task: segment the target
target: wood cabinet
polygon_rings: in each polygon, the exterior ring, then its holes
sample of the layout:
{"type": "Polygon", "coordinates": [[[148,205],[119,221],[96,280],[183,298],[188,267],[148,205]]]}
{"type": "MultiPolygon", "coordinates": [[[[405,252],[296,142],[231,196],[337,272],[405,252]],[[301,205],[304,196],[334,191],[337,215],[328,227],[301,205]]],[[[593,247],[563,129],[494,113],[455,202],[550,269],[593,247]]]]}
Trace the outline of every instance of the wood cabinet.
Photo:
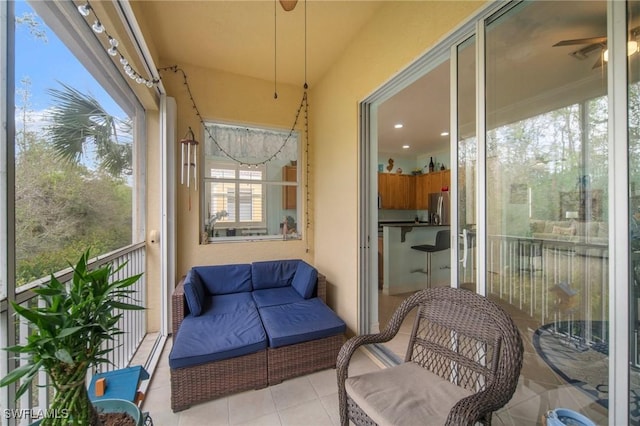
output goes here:
{"type": "MultiPolygon", "coordinates": [[[[284,185],[282,191],[282,208],[285,210],[292,210],[297,208],[297,186],[284,185]]],[[[297,166],[284,166],[282,169],[282,177],[283,181],[292,182],[297,182],[297,166]]]]}
{"type": "Polygon", "coordinates": [[[387,173],[378,173],[378,191],[380,199],[380,208],[385,209],[426,210],[434,208],[436,206],[429,206],[429,194],[441,192],[444,187],[450,188],[450,170],[446,170],[416,176],[410,175],[402,175],[387,173]]]}
{"type": "Polygon", "coordinates": [[[378,173],[378,191],[380,199],[380,207],[384,209],[415,209],[415,199],[416,184],[415,177],[411,175],[404,175],[385,173],[378,173]]]}
{"type": "Polygon", "coordinates": [[[416,205],[416,209],[421,210],[428,210],[429,194],[429,190],[431,174],[424,174],[416,176],[416,199],[415,201],[416,205]]]}
{"type": "Polygon", "coordinates": [[[443,187],[450,188],[450,170],[446,170],[444,171],[433,172],[426,174],[415,176],[416,181],[415,200],[416,209],[421,210],[430,210],[435,208],[435,206],[429,206],[429,194],[441,192],[443,187]]]}

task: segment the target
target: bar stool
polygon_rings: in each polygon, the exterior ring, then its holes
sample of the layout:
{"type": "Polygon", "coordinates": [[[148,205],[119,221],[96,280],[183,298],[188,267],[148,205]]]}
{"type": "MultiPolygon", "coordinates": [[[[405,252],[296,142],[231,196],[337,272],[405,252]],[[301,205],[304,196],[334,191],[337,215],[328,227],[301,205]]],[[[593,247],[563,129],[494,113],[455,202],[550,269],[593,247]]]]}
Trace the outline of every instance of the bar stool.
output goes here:
{"type": "Polygon", "coordinates": [[[428,275],[428,287],[431,288],[432,280],[432,253],[438,252],[450,249],[450,230],[445,230],[437,231],[435,245],[427,245],[429,244],[411,246],[411,248],[417,250],[422,251],[427,253],[427,269],[426,271],[428,275]]]}

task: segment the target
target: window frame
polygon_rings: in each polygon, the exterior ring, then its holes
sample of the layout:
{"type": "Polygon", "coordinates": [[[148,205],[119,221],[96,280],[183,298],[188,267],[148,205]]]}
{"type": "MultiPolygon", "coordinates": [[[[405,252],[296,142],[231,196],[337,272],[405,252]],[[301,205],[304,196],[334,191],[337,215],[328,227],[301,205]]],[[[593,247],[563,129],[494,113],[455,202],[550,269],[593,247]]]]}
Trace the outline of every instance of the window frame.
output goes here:
{"type": "Polygon", "coordinates": [[[279,179],[274,179],[269,174],[268,166],[271,161],[264,161],[222,156],[215,159],[207,158],[207,147],[211,142],[210,134],[206,128],[208,126],[234,127],[241,129],[268,131],[288,134],[295,139],[296,155],[296,164],[300,165],[303,157],[301,146],[301,134],[299,130],[256,125],[246,125],[241,123],[207,120],[202,122],[202,129],[204,137],[202,161],[200,161],[199,170],[203,174],[198,183],[202,189],[200,197],[200,244],[269,240],[289,240],[298,241],[303,239],[302,212],[303,206],[301,194],[301,180],[302,174],[301,167],[297,166],[296,181],[286,181],[283,176],[279,179]],[[222,182],[233,183],[237,185],[259,183],[263,186],[262,222],[244,222],[237,220],[233,222],[222,221],[225,228],[241,229],[240,234],[214,237],[207,236],[207,224],[209,216],[209,197],[207,189],[210,182],[222,182]],[[269,195],[269,188],[274,186],[289,187],[296,187],[296,204],[294,221],[298,224],[295,235],[285,236],[281,234],[268,234],[269,224],[273,229],[273,213],[270,213],[270,204],[275,202],[269,195]],[[238,177],[233,179],[211,177],[209,173],[213,165],[251,171],[260,170],[264,171],[263,180],[242,179],[238,177]],[[253,228],[257,232],[250,232],[253,228]],[[243,235],[246,231],[250,235],[243,235]],[[261,233],[266,230],[266,234],[261,233]]]}

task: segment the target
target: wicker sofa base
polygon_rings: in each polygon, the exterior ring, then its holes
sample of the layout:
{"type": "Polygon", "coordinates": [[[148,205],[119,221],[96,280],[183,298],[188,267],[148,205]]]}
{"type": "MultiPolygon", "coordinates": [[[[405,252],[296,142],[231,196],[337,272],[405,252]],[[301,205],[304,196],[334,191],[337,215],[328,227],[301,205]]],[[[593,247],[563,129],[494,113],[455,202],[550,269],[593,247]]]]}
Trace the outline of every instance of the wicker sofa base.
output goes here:
{"type": "Polygon", "coordinates": [[[171,369],[171,407],[174,412],[183,410],[195,404],[211,400],[222,396],[247,390],[263,388],[267,386],[267,351],[263,350],[256,353],[191,367],[171,369]]]}
{"type": "Polygon", "coordinates": [[[267,358],[268,362],[268,381],[269,385],[277,384],[287,379],[303,375],[320,370],[330,368],[335,368],[338,353],[345,340],[345,336],[341,334],[333,336],[292,345],[275,348],[268,348],[267,358]]]}

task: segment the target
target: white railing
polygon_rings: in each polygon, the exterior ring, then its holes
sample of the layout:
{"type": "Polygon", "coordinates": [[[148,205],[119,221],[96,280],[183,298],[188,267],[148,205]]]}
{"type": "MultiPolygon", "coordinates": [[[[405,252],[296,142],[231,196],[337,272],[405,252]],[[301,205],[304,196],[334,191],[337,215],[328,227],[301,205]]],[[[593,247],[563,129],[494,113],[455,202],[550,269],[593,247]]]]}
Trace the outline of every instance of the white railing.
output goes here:
{"type": "MultiPolygon", "coordinates": [[[[99,366],[99,371],[110,371],[114,369],[124,368],[128,365],[146,334],[146,315],[144,310],[136,311],[122,311],[123,315],[118,324],[123,333],[117,336],[109,345],[113,350],[108,357],[113,364],[106,364],[99,366]]],[[[146,262],[145,257],[145,243],[138,243],[95,258],[90,261],[89,266],[96,267],[109,262],[113,263],[114,269],[126,262],[126,265],[115,278],[122,279],[138,274],[143,274],[141,278],[130,288],[134,291],[135,303],[146,307],[146,279],[144,275],[146,262]]],[[[22,413],[38,412],[47,408],[52,395],[52,389],[46,387],[47,381],[47,376],[43,371],[34,382],[34,386],[16,402],[15,408],[22,413]]],[[[6,315],[0,315],[0,336],[8,336],[8,327],[15,326],[16,343],[25,344],[29,331],[28,323],[22,319],[16,323],[12,321],[5,321],[6,315]]],[[[37,296],[31,290],[42,283],[47,282],[49,278],[43,278],[16,289],[16,302],[22,305],[31,305],[38,302],[37,296]]],[[[8,387],[0,388],[0,415],[12,405],[13,396],[7,394],[8,387]]],[[[3,419],[0,424],[15,425],[29,425],[31,420],[28,415],[22,419],[3,419]]],[[[70,268],[55,275],[62,282],[67,282],[71,280],[73,272],[70,268]]],[[[12,359],[15,354],[0,353],[0,362],[6,362],[7,356],[12,359]]],[[[8,305],[2,304],[0,308],[5,311],[8,305]]],[[[14,345],[7,341],[6,345],[14,345]]],[[[89,380],[94,370],[87,379],[89,380]]]]}
{"type": "Polygon", "coordinates": [[[487,290],[489,295],[520,310],[540,325],[565,321],[581,320],[586,323],[584,339],[591,341],[593,330],[592,325],[597,325],[598,339],[607,340],[608,298],[608,273],[609,263],[608,248],[606,244],[582,242],[561,241],[497,235],[491,235],[488,240],[487,255],[488,263],[487,290]]]}

